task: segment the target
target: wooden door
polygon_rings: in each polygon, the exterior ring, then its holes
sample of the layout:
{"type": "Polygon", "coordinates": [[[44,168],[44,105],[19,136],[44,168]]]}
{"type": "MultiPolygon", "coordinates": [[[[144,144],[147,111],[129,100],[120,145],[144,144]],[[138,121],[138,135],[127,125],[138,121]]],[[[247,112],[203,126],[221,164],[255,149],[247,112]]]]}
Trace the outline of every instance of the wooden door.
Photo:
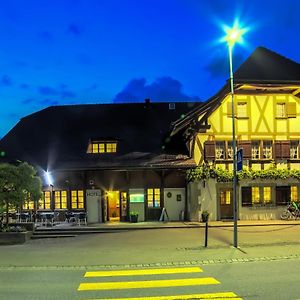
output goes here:
{"type": "Polygon", "coordinates": [[[220,189],[219,204],[220,202],[220,219],[233,219],[233,189],[231,188],[224,188],[220,189]]]}

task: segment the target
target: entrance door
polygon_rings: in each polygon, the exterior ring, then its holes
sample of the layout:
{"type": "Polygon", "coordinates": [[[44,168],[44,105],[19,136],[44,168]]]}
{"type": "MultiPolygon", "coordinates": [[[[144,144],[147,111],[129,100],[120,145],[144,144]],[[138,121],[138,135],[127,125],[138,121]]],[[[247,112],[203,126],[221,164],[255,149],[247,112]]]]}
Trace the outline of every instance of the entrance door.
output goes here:
{"type": "Polygon", "coordinates": [[[219,199],[220,207],[220,219],[233,219],[233,189],[231,188],[223,188],[225,189],[220,189],[220,195],[219,199]]]}
{"type": "Polygon", "coordinates": [[[118,191],[109,191],[107,194],[107,220],[110,221],[120,221],[120,192],[118,191]]]}

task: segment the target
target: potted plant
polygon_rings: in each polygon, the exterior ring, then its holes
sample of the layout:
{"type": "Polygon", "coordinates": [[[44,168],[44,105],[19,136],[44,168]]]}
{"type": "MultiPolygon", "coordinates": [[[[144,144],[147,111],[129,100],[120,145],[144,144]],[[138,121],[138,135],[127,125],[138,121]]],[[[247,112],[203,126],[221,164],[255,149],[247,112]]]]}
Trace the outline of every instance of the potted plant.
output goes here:
{"type": "Polygon", "coordinates": [[[130,213],[130,222],[133,223],[137,223],[138,221],[138,212],[133,211],[131,212],[130,213]]]}
{"type": "Polygon", "coordinates": [[[204,221],[205,223],[208,222],[209,216],[210,215],[208,211],[206,210],[202,211],[201,217],[203,223],[204,221]]]}

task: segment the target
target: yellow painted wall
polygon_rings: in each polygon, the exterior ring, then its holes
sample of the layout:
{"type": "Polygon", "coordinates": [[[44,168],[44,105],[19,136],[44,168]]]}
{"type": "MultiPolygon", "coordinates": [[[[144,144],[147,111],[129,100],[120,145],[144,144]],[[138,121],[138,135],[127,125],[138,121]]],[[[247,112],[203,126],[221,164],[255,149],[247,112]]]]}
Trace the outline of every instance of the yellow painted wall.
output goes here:
{"type": "MultiPolygon", "coordinates": [[[[244,119],[235,118],[237,140],[281,140],[300,139],[300,99],[291,94],[238,95],[235,95],[235,103],[240,102],[247,102],[247,106],[248,118],[244,119]],[[296,118],[286,118],[282,119],[276,118],[276,104],[277,102],[296,103],[296,118]]],[[[199,133],[197,137],[203,148],[203,145],[206,140],[232,140],[232,120],[231,116],[228,116],[227,107],[227,103],[231,103],[231,95],[227,95],[221,104],[208,118],[208,123],[212,127],[205,133],[199,133]]],[[[198,164],[203,161],[203,150],[199,149],[199,144],[195,143],[194,156],[198,164]]]]}

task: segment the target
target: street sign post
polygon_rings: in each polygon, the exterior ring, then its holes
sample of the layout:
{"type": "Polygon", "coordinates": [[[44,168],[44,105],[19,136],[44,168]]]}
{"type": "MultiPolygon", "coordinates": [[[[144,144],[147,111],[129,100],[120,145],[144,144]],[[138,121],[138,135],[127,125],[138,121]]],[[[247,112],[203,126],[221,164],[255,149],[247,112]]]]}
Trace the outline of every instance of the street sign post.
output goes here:
{"type": "Polygon", "coordinates": [[[238,151],[237,149],[237,171],[242,171],[243,167],[243,149],[239,149],[238,151]]]}

